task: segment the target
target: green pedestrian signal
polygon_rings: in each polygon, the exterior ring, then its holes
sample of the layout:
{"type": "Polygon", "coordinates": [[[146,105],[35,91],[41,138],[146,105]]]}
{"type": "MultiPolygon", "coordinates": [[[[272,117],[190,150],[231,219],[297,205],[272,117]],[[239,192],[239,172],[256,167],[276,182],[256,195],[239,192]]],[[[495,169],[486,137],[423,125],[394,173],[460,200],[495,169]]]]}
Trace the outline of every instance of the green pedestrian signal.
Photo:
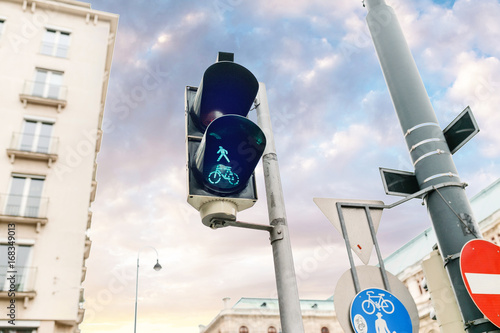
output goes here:
{"type": "Polygon", "coordinates": [[[253,206],[257,199],[254,171],[265,149],[266,137],[262,130],[247,117],[258,91],[258,82],[252,73],[242,66],[230,61],[218,61],[207,69],[198,88],[186,87],[186,128],[188,188],[188,202],[201,213],[203,223],[210,226],[213,219],[235,220],[237,212],[253,206]]]}

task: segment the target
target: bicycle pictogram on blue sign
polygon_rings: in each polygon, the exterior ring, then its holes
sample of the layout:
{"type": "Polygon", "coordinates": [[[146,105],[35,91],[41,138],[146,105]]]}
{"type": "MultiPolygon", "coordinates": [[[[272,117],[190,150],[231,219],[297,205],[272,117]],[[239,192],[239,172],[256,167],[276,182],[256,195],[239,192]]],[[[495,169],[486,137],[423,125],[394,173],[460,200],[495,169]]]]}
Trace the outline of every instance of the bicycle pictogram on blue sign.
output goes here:
{"type": "Polygon", "coordinates": [[[384,293],[380,293],[376,296],[374,291],[367,291],[366,294],[369,297],[362,302],[362,308],[365,313],[369,315],[373,314],[376,310],[385,312],[386,314],[390,314],[394,312],[394,304],[389,300],[384,299],[384,293]]]}
{"type": "Polygon", "coordinates": [[[370,288],[362,291],[356,295],[352,302],[350,312],[351,323],[353,328],[356,333],[412,333],[412,326],[411,319],[408,312],[400,300],[389,292],[385,290],[376,288],[370,288]]]}

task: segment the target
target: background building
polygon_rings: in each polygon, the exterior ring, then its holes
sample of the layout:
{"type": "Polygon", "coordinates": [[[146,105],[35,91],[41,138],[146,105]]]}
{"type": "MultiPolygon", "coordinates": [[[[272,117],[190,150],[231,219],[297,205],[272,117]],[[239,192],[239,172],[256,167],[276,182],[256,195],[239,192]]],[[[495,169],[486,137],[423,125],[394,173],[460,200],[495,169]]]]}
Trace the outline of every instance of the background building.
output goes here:
{"type": "MultiPolygon", "coordinates": [[[[207,327],[200,326],[200,332],[205,333],[230,333],[247,333],[251,332],[260,333],[277,333],[281,332],[278,303],[278,299],[254,298],[242,298],[232,307],[228,306],[229,298],[224,299],[224,308],[212,321],[207,327]]],[[[302,312],[304,327],[305,332],[332,333],[337,332],[343,332],[335,316],[334,312],[333,299],[327,300],[301,300],[300,304],[302,312]]]]}
{"type": "MultiPolygon", "coordinates": [[[[419,312],[421,333],[439,333],[440,329],[437,321],[430,318],[433,307],[429,293],[425,287],[424,273],[422,269],[422,263],[428,256],[437,242],[433,229],[429,228],[393,253],[384,260],[385,268],[405,284],[415,301],[419,312]]],[[[280,332],[278,303],[277,299],[241,298],[233,307],[229,307],[225,298],[225,308],[206,326],[200,326],[200,333],[271,333],[280,332]]],[[[484,238],[500,246],[500,178],[492,184],[473,197],[470,201],[472,208],[484,238]]],[[[333,298],[325,300],[301,300],[301,304],[305,333],[344,333],[338,322],[334,310],[333,298]]]]}
{"type": "Polygon", "coordinates": [[[84,316],[82,283],[86,273],[85,261],[89,255],[91,242],[87,235],[92,215],[89,209],[96,192],[96,155],[100,148],[102,132],[101,127],[118,19],[117,15],[93,10],[88,3],[71,0],[50,1],[44,0],[0,0],[0,7],[0,106],[0,147],[4,152],[0,157],[0,309],[0,332],[79,332],[78,325],[84,316]],[[15,319],[15,326],[8,322],[15,319]],[[9,279],[14,271],[15,279],[9,279]]]}

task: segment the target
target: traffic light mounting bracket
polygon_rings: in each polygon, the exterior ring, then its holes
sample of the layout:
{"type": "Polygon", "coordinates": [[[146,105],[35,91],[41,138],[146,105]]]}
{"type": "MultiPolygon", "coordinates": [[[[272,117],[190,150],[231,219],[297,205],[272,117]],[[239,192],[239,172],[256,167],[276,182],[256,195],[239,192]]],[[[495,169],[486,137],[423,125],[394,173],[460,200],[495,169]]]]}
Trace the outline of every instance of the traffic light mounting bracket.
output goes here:
{"type": "Polygon", "coordinates": [[[230,226],[251,229],[259,230],[263,230],[271,232],[274,227],[271,225],[265,225],[239,221],[225,220],[215,218],[211,220],[210,228],[215,229],[217,229],[230,226]]]}
{"type": "Polygon", "coordinates": [[[275,225],[266,225],[246,222],[216,219],[211,220],[210,228],[217,229],[230,226],[235,227],[258,230],[262,230],[270,232],[270,242],[272,243],[275,241],[283,239],[283,232],[281,224],[275,225]]]}

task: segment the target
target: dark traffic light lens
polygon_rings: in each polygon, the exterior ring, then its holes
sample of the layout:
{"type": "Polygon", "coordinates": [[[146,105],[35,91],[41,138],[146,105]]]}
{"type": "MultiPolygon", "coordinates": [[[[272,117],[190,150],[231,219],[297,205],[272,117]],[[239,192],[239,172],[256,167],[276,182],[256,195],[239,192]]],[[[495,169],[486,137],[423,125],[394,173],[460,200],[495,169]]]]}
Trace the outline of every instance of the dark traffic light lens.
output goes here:
{"type": "Polygon", "coordinates": [[[239,115],[246,117],[250,109],[258,91],[258,82],[254,75],[246,68],[233,62],[217,62],[209,67],[204,74],[196,95],[193,107],[194,114],[198,119],[198,123],[202,132],[215,119],[224,115],[232,114],[239,115]]]}

